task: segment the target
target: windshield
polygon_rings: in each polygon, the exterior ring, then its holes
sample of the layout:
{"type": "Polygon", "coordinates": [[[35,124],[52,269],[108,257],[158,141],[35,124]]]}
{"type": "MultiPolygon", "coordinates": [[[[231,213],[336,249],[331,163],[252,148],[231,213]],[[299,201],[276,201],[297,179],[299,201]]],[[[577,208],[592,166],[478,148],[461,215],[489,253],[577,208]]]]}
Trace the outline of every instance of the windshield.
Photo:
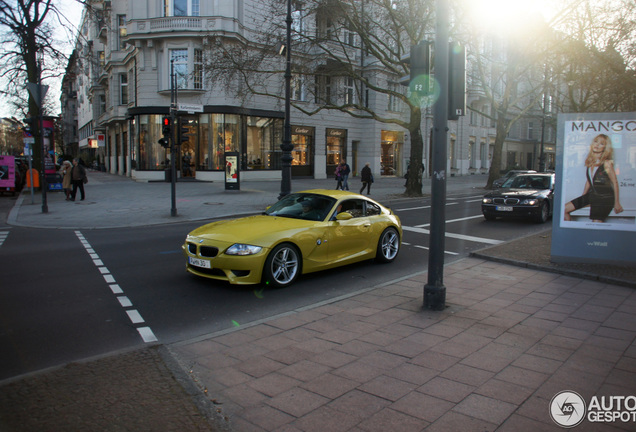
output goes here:
{"type": "Polygon", "coordinates": [[[287,217],[307,220],[320,221],[324,220],[329,213],[336,201],[334,198],[322,195],[305,193],[298,193],[285,196],[265,211],[265,215],[287,217]]]}
{"type": "Polygon", "coordinates": [[[506,181],[503,185],[504,188],[531,189],[550,189],[550,176],[544,176],[520,175],[510,179],[506,181]]]}

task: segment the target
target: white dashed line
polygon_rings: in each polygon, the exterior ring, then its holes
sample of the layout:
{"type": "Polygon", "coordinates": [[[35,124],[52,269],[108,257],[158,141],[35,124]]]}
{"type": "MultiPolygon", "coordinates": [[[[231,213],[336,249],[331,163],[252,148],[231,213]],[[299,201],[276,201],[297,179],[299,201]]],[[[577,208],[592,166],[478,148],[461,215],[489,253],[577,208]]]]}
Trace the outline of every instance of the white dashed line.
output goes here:
{"type": "MultiPolygon", "coordinates": [[[[138,311],[135,309],[125,309],[133,306],[131,300],[126,295],[118,295],[124,293],[120,286],[117,284],[115,279],[98,255],[81,233],[79,230],[74,232],[86,250],[96,267],[103,277],[113,294],[117,295],[117,300],[124,309],[129,318],[133,324],[139,324],[145,322],[138,311]]],[[[157,338],[148,326],[136,328],[139,334],[145,343],[158,342],[157,338]]],[[[3,232],[0,232],[0,247],[8,234],[3,236],[3,232]]]]}
{"type": "Polygon", "coordinates": [[[0,231],[0,246],[2,246],[2,245],[6,239],[8,237],[9,233],[8,231],[0,231]]]}

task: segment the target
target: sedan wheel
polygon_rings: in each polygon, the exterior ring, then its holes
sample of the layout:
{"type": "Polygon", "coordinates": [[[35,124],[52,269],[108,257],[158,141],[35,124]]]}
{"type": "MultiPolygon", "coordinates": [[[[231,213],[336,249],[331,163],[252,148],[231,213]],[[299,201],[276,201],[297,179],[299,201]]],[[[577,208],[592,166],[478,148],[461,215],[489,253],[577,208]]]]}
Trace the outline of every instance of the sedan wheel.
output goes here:
{"type": "Polygon", "coordinates": [[[377,250],[376,259],[382,262],[387,263],[391,262],[395,259],[398,254],[400,246],[400,240],[398,232],[393,228],[387,228],[381,235],[378,243],[377,250]]]}
{"type": "Polygon", "coordinates": [[[269,284],[275,287],[284,287],[293,283],[300,273],[301,261],[299,252],[292,244],[281,244],[276,247],[269,255],[266,261],[264,271],[264,277],[265,283],[269,284]]]}
{"type": "Polygon", "coordinates": [[[544,223],[548,220],[549,216],[549,207],[548,202],[544,201],[541,206],[540,212],[539,213],[536,217],[536,222],[539,223],[544,223]]]}

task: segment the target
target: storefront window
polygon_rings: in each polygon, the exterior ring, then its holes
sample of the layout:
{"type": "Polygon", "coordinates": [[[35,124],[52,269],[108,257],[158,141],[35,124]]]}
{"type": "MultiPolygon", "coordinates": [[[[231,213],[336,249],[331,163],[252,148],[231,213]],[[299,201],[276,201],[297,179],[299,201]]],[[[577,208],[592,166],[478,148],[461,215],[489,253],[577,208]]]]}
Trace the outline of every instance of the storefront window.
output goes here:
{"type": "Polygon", "coordinates": [[[139,145],[138,150],[138,169],[143,170],[158,170],[163,169],[169,165],[169,152],[157,143],[162,136],[162,116],[158,115],[141,115],[139,118],[139,136],[138,141],[139,145]]]}
{"type": "Polygon", "coordinates": [[[250,117],[247,117],[247,131],[246,148],[244,160],[247,169],[271,169],[279,165],[276,159],[277,151],[277,147],[275,144],[275,128],[280,126],[280,121],[271,118],[259,117],[250,117]]]}
{"type": "Polygon", "coordinates": [[[382,131],[381,134],[382,139],[381,144],[381,174],[393,176],[398,174],[402,171],[401,166],[401,152],[404,139],[404,133],[395,131],[382,131]]]}

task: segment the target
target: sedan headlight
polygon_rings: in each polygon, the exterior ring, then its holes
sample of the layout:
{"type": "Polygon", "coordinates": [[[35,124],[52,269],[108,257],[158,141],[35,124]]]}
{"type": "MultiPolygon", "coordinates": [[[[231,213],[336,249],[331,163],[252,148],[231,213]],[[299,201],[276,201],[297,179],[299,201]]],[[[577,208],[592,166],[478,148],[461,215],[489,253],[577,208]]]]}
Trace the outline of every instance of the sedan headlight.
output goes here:
{"type": "Polygon", "coordinates": [[[485,197],[484,199],[483,197],[482,203],[485,204],[491,204],[492,202],[492,198],[489,198],[485,197]]]}
{"type": "Polygon", "coordinates": [[[533,206],[537,204],[537,199],[535,198],[529,198],[531,199],[526,199],[522,201],[521,202],[522,205],[529,205],[533,206]]]}
{"type": "Polygon", "coordinates": [[[242,244],[234,244],[227,249],[225,253],[228,255],[241,255],[239,256],[251,255],[259,253],[262,249],[262,247],[252,245],[242,244]]]}

